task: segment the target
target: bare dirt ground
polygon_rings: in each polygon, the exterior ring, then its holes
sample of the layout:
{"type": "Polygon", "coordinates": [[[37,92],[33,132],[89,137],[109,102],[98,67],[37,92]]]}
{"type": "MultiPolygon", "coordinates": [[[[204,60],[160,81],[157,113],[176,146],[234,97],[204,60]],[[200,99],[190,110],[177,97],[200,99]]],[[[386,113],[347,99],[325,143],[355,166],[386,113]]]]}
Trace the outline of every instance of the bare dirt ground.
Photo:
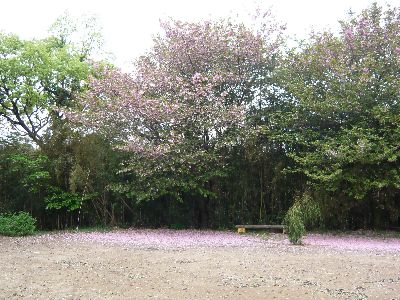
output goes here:
{"type": "Polygon", "coordinates": [[[396,238],[311,235],[305,239],[303,246],[293,246],[288,243],[286,237],[280,234],[271,234],[267,236],[241,235],[231,232],[153,230],[122,230],[103,233],[59,233],[20,238],[0,237],[0,299],[221,299],[400,299],[400,239],[396,238]]]}

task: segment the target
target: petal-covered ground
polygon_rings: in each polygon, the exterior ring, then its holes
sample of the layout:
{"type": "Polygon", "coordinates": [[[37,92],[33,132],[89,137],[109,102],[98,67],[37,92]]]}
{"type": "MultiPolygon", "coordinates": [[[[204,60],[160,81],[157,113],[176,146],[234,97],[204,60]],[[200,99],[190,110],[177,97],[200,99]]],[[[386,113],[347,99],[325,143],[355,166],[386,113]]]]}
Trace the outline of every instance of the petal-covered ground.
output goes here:
{"type": "Polygon", "coordinates": [[[313,233],[309,234],[303,238],[303,242],[301,246],[295,246],[290,244],[286,236],[281,234],[258,234],[255,232],[251,234],[238,234],[232,231],[188,230],[152,229],[126,229],[101,232],[63,232],[44,234],[30,237],[14,238],[16,241],[28,243],[40,243],[48,241],[61,242],[80,242],[93,243],[105,245],[114,245],[129,246],[143,248],[165,249],[203,247],[275,247],[295,250],[313,247],[324,248],[336,250],[373,251],[381,251],[400,252],[400,234],[397,238],[393,234],[390,236],[379,235],[371,233],[363,234],[356,233],[338,234],[317,234],[313,233]]]}
{"type": "Polygon", "coordinates": [[[254,235],[239,235],[233,232],[223,231],[199,230],[180,230],[158,229],[154,230],[150,229],[129,229],[127,230],[118,230],[103,232],[66,232],[45,234],[31,237],[17,238],[20,242],[39,243],[48,241],[73,243],[74,242],[80,242],[93,243],[105,245],[117,245],[144,248],[167,249],[201,247],[252,247],[266,245],[266,240],[254,235]]]}
{"type": "Polygon", "coordinates": [[[241,247],[256,246],[263,242],[261,239],[250,236],[241,236],[230,232],[187,230],[173,230],[161,229],[159,230],[127,230],[115,232],[93,233],[80,234],[76,239],[83,241],[92,241],[107,244],[115,244],[136,246],[143,247],[170,248],[207,247],[241,247]]]}
{"type": "Polygon", "coordinates": [[[0,236],[0,299],[261,299],[400,299],[400,240],[394,233],[390,237],[373,234],[310,234],[304,238],[304,243],[300,246],[291,245],[284,234],[265,234],[255,233],[240,235],[232,231],[166,230],[127,229],[104,232],[61,232],[14,238],[0,236]]]}
{"type": "Polygon", "coordinates": [[[379,236],[373,235],[367,235],[363,236],[353,234],[331,235],[313,234],[309,234],[303,240],[305,245],[322,246],[330,248],[334,248],[340,250],[348,250],[371,251],[387,251],[400,252],[400,238],[379,236]]]}

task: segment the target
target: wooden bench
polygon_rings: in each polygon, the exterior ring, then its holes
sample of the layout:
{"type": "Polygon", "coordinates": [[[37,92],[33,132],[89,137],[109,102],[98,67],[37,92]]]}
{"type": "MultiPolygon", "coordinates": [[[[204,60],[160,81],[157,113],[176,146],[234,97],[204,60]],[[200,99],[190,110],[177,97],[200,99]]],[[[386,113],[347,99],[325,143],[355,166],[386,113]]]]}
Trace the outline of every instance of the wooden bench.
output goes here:
{"type": "Polygon", "coordinates": [[[257,229],[274,230],[282,230],[283,233],[287,232],[285,231],[286,227],[283,225],[238,225],[234,226],[237,228],[238,233],[245,233],[246,231],[246,229],[257,229]]]}

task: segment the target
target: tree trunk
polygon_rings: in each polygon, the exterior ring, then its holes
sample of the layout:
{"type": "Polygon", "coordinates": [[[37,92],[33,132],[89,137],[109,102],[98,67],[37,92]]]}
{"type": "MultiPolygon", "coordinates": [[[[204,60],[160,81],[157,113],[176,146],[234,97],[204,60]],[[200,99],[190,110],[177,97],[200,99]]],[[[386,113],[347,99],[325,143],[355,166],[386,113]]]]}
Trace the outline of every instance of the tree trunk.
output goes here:
{"type": "Polygon", "coordinates": [[[203,228],[208,228],[209,222],[209,214],[208,209],[209,199],[207,198],[202,198],[204,199],[199,199],[198,204],[199,204],[198,223],[200,228],[205,229],[203,228]]]}

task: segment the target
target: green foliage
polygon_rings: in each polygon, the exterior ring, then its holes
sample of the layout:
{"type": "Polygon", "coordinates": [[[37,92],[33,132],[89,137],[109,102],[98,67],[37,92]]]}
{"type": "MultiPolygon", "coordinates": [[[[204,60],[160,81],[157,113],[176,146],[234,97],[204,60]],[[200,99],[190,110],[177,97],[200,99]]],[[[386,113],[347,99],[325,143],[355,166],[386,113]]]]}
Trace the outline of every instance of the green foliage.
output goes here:
{"type": "Polygon", "coordinates": [[[9,171],[15,175],[19,174],[18,175],[20,179],[20,184],[27,189],[27,191],[34,194],[38,193],[45,188],[48,183],[49,183],[50,175],[49,171],[46,169],[48,164],[48,158],[45,156],[40,154],[36,155],[22,154],[13,154],[8,158],[10,162],[10,167],[9,171]]]}
{"type": "Polygon", "coordinates": [[[35,216],[44,208],[43,203],[43,198],[46,194],[47,187],[51,182],[51,171],[49,159],[39,151],[35,149],[29,144],[25,144],[20,142],[9,141],[0,144],[0,212],[15,212],[25,210],[29,210],[35,216]]]}
{"type": "Polygon", "coordinates": [[[84,195],[70,192],[66,192],[58,188],[52,187],[50,193],[50,195],[45,198],[46,209],[65,209],[70,212],[79,209],[84,201],[94,198],[97,194],[92,194],[84,195]]]}
{"type": "MultiPolygon", "coordinates": [[[[338,38],[326,33],[313,37],[311,42],[301,54],[292,58],[298,65],[290,70],[292,78],[298,78],[289,84],[289,90],[300,100],[299,111],[302,117],[306,143],[304,150],[292,155],[304,173],[316,183],[320,184],[329,191],[344,191],[350,198],[365,199],[369,192],[387,187],[400,187],[400,174],[397,162],[400,154],[398,150],[399,128],[399,96],[398,89],[400,82],[398,75],[399,61],[395,49],[399,43],[398,30],[400,26],[390,10],[384,13],[380,7],[373,6],[360,15],[342,23],[342,33],[338,38]],[[363,27],[368,28],[367,32],[363,27]]],[[[303,134],[298,130],[296,134],[303,134]]]]}
{"type": "Polygon", "coordinates": [[[36,229],[36,219],[29,214],[25,212],[20,212],[16,214],[0,215],[0,234],[4,235],[15,236],[22,236],[29,235],[33,234],[36,229]]]}
{"type": "Polygon", "coordinates": [[[58,18],[50,28],[50,33],[59,40],[61,46],[67,45],[80,54],[81,58],[86,58],[94,52],[99,55],[103,44],[103,38],[100,30],[100,27],[95,17],[91,16],[86,16],[79,19],[74,19],[66,12],[58,18]]]}
{"type": "MultiPolygon", "coordinates": [[[[284,143],[289,157],[293,160],[293,165],[286,170],[302,174],[321,194],[321,198],[334,202],[337,208],[343,208],[344,215],[365,214],[365,218],[370,220],[368,225],[348,218],[348,222],[354,222],[356,226],[373,226],[391,210],[399,210],[399,205],[388,205],[397,200],[400,186],[400,154],[398,143],[400,137],[399,106],[400,96],[399,92],[400,82],[398,71],[400,67],[399,10],[389,8],[385,11],[375,4],[358,15],[354,15],[341,22],[341,30],[339,34],[328,32],[315,33],[299,47],[289,52],[279,74],[282,88],[285,92],[280,100],[287,103],[285,111],[274,112],[271,117],[271,125],[267,128],[275,140],[284,143]]],[[[323,205],[333,208],[329,202],[323,205]]]]}
{"type": "Polygon", "coordinates": [[[45,134],[53,123],[55,119],[59,119],[60,115],[57,111],[57,107],[67,106],[71,105],[72,94],[83,89],[90,70],[89,64],[83,60],[80,54],[73,51],[68,45],[60,44],[60,40],[54,36],[41,40],[23,40],[14,35],[0,34],[0,78],[0,116],[5,120],[15,129],[24,133],[42,148],[45,144],[45,134]]]}
{"type": "Polygon", "coordinates": [[[287,230],[290,242],[294,244],[299,244],[301,243],[301,239],[305,232],[305,227],[302,214],[301,207],[298,205],[294,204],[288,211],[285,217],[284,222],[287,227],[287,230]]]}
{"type": "Polygon", "coordinates": [[[169,22],[162,24],[166,34],[157,37],[152,50],[136,62],[133,76],[118,71],[106,63],[88,63],[89,54],[99,46],[100,38],[92,20],[84,20],[81,27],[66,16],[60,17],[52,28],[53,36],[39,40],[23,40],[14,35],[0,34],[0,128],[5,122],[18,131],[2,130],[8,138],[0,141],[0,212],[30,211],[42,227],[63,228],[79,221],[79,225],[88,226],[97,224],[180,228],[201,226],[230,228],[235,224],[287,224],[291,243],[300,243],[306,229],[319,221],[328,228],[357,228],[398,227],[400,223],[400,104],[400,21],[399,10],[373,6],[341,22],[341,32],[316,32],[294,49],[283,48],[279,38],[258,33],[242,24],[227,21],[197,23],[169,22]],[[87,112],[92,108],[97,117],[78,128],[70,122],[82,113],[68,109],[76,106],[87,112]],[[111,124],[101,132],[95,128],[111,124]],[[303,196],[295,197],[296,193],[304,190],[303,196]],[[30,141],[25,140],[20,133],[26,134],[30,141]],[[82,90],[88,98],[82,99],[82,90]]]}
{"type": "Polygon", "coordinates": [[[285,217],[284,222],[287,227],[287,230],[290,242],[294,244],[301,244],[301,237],[305,234],[306,230],[306,226],[311,226],[315,225],[320,221],[321,217],[321,212],[320,207],[312,197],[310,191],[305,191],[301,197],[297,197],[294,203],[290,208],[287,213],[285,217]]]}
{"type": "Polygon", "coordinates": [[[169,228],[171,229],[178,230],[182,230],[186,228],[187,227],[183,224],[179,223],[174,223],[170,225],[169,228]]]}

